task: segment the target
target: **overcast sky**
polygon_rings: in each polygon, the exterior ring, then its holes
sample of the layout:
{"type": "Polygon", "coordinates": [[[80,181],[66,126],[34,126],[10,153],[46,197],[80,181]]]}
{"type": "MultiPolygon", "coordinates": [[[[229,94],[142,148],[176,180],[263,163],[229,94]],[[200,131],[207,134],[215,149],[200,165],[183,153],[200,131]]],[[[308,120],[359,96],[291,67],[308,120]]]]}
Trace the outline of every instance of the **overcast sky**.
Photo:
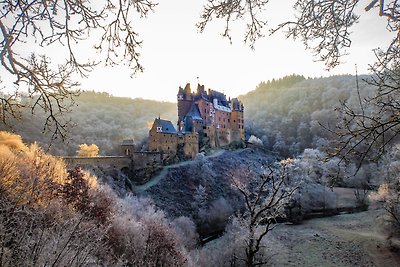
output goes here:
{"type": "MultiPolygon", "coordinates": [[[[389,36],[385,29],[385,20],[379,17],[376,10],[365,13],[360,6],[361,22],[352,28],[352,46],[349,50],[350,55],[343,58],[344,64],[328,72],[322,62],[316,62],[310,51],[306,50],[300,41],[295,41],[285,38],[283,33],[263,38],[256,43],[254,51],[243,43],[242,23],[232,30],[233,44],[220,36],[224,26],[222,21],[213,21],[204,33],[199,34],[195,26],[199,19],[202,5],[205,1],[170,0],[161,2],[147,19],[135,20],[140,37],[143,41],[140,60],[146,70],[142,73],[130,78],[131,71],[123,66],[108,68],[101,66],[91,73],[88,79],[81,80],[82,89],[108,92],[116,96],[135,97],[165,101],[176,101],[177,88],[191,82],[193,90],[198,82],[206,87],[224,92],[229,96],[234,97],[252,90],[261,82],[291,74],[298,74],[310,77],[330,76],[336,74],[355,74],[355,63],[360,73],[368,73],[368,64],[374,61],[372,49],[379,46],[383,47],[388,44],[389,36]]],[[[268,10],[269,25],[273,27],[291,16],[293,1],[283,1],[273,0],[268,10]]]]}

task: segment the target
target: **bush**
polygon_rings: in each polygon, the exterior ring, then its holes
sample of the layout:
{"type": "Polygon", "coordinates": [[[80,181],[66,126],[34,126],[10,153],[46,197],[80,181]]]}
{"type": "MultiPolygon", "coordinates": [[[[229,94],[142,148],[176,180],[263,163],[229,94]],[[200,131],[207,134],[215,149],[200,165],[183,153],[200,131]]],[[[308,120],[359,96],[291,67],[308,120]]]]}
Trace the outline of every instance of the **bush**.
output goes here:
{"type": "Polygon", "coordinates": [[[154,205],[146,199],[133,198],[121,199],[107,186],[98,184],[96,178],[78,168],[67,172],[61,159],[46,154],[36,145],[27,146],[16,136],[0,134],[0,251],[0,266],[152,266],[191,266],[190,256],[182,244],[188,244],[188,247],[194,248],[193,240],[195,236],[191,230],[189,221],[182,221],[180,231],[192,236],[185,237],[173,228],[162,212],[155,209],[154,205]],[[14,142],[4,142],[3,136],[14,142]]]}

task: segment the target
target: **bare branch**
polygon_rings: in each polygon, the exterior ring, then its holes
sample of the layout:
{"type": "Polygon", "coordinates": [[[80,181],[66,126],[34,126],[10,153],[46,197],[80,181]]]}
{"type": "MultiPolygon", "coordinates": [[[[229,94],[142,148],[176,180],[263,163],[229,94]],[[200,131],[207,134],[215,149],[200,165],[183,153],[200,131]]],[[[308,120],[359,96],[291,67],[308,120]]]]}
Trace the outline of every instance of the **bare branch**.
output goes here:
{"type": "Polygon", "coordinates": [[[351,46],[350,32],[349,28],[357,22],[359,18],[354,12],[354,8],[358,4],[359,0],[353,1],[342,0],[336,1],[330,1],[324,0],[320,1],[298,0],[294,7],[297,13],[295,20],[279,24],[276,29],[271,30],[271,34],[283,29],[287,31],[287,38],[291,37],[295,39],[300,38],[306,47],[306,48],[311,49],[316,57],[325,62],[327,69],[333,68],[340,64],[340,58],[347,53],[345,49],[351,46]]]}
{"type": "Polygon", "coordinates": [[[206,5],[204,5],[200,20],[200,22],[196,24],[200,32],[203,32],[208,24],[214,19],[223,19],[225,22],[225,26],[222,35],[232,41],[232,37],[230,34],[231,22],[239,20],[246,20],[246,28],[244,42],[254,49],[255,42],[260,38],[264,36],[263,29],[267,24],[267,20],[261,17],[265,8],[269,1],[270,0],[208,0],[206,5]]]}
{"type": "Polygon", "coordinates": [[[385,153],[388,145],[399,140],[400,126],[400,93],[399,74],[400,66],[397,60],[381,50],[376,50],[377,63],[370,67],[374,73],[370,78],[364,81],[376,88],[375,95],[367,98],[362,98],[359,94],[359,104],[358,111],[344,103],[338,111],[341,115],[341,119],[338,124],[335,132],[338,139],[337,150],[333,154],[339,156],[344,160],[356,160],[360,169],[362,163],[368,160],[377,160],[385,153]]]}
{"type": "MultiPolygon", "coordinates": [[[[23,92],[23,85],[28,88],[27,96],[34,98],[31,108],[32,112],[40,109],[49,114],[44,124],[44,129],[53,131],[53,137],[65,138],[67,122],[60,120],[64,111],[68,111],[70,106],[65,104],[67,99],[71,100],[77,93],[76,88],[79,84],[71,80],[73,72],[85,77],[99,63],[91,60],[83,60],[77,56],[78,42],[87,40],[91,32],[99,32],[103,37],[99,44],[94,47],[106,55],[105,63],[112,65],[125,61],[132,67],[133,73],[144,70],[139,61],[139,54],[138,50],[141,46],[137,32],[133,31],[132,18],[136,15],[144,18],[156,5],[149,0],[110,0],[93,3],[87,0],[37,1],[39,0],[27,1],[6,0],[1,2],[0,15],[0,62],[4,69],[15,77],[15,97],[23,92]],[[56,44],[60,44],[66,47],[66,62],[54,68],[44,56],[38,61],[36,55],[26,59],[18,53],[15,45],[32,41],[44,47],[56,44]]],[[[2,117],[3,121],[7,116],[16,117],[19,106],[14,104],[12,97],[5,97],[1,99],[2,117]]]]}

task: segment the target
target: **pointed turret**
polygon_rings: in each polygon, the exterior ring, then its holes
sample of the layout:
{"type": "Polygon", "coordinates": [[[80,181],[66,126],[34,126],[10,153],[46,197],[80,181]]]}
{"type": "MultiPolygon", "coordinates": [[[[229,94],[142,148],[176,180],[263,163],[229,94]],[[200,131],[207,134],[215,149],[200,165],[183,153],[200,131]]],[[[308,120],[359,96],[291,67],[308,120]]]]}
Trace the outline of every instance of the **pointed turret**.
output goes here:
{"type": "Polygon", "coordinates": [[[192,92],[190,87],[190,83],[187,83],[184,89],[185,97],[186,95],[186,100],[191,100],[191,96],[192,92]]]}
{"type": "Polygon", "coordinates": [[[178,93],[177,96],[178,101],[179,100],[183,100],[184,96],[184,91],[182,87],[180,85],[179,87],[178,93]]]}

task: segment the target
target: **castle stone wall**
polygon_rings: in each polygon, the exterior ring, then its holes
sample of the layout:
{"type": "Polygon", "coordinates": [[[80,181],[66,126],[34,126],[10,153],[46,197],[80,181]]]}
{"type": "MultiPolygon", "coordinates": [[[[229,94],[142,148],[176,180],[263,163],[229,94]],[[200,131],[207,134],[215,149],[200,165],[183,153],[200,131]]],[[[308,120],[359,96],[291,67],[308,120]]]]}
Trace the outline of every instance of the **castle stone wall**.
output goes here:
{"type": "Polygon", "coordinates": [[[111,156],[89,157],[62,157],[68,167],[83,166],[87,165],[102,166],[109,166],[121,169],[125,167],[132,168],[130,169],[135,170],[142,169],[155,164],[163,165],[164,160],[166,159],[166,155],[158,152],[135,152],[130,156],[111,156]]]}
{"type": "Polygon", "coordinates": [[[91,165],[99,166],[106,165],[116,168],[130,167],[132,161],[131,157],[123,156],[100,156],[98,157],[62,157],[63,161],[64,160],[68,167],[91,165]]]}

